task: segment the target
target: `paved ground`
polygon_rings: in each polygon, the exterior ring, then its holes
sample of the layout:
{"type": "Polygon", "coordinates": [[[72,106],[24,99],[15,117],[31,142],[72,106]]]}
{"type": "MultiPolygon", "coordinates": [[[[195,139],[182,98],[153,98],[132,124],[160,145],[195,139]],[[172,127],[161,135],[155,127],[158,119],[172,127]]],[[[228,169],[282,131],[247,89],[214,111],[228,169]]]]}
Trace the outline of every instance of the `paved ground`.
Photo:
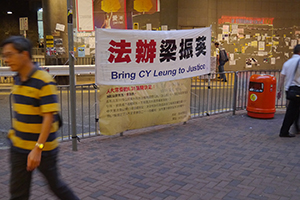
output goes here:
{"type": "MultiPolygon", "coordinates": [[[[106,137],[102,136],[83,140],[79,143],[77,152],[71,151],[71,142],[65,142],[61,143],[60,162],[60,169],[63,178],[83,200],[102,199],[130,200],[135,199],[162,199],[205,200],[266,199],[273,200],[300,199],[300,136],[293,138],[279,138],[278,134],[284,114],[283,110],[278,112],[273,119],[265,120],[247,117],[246,111],[239,111],[237,115],[225,114],[193,119],[184,125],[180,124],[150,128],[126,132],[124,136],[106,137]]],[[[9,171],[7,162],[8,158],[8,150],[0,150],[0,199],[8,200],[8,187],[9,171]]],[[[34,175],[34,180],[32,184],[32,199],[45,200],[56,200],[47,188],[47,185],[37,171],[34,175]]]]}

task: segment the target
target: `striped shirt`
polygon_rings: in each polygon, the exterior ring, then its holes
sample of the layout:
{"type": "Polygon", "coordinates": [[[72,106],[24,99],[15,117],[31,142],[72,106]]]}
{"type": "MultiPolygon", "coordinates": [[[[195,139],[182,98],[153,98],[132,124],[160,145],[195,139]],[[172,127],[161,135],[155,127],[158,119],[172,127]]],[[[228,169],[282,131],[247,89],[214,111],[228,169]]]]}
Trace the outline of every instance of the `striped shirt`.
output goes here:
{"type": "Polygon", "coordinates": [[[59,107],[56,84],[51,75],[41,69],[35,68],[29,76],[27,81],[22,82],[19,75],[14,76],[14,84],[12,89],[13,101],[14,99],[13,106],[14,116],[12,122],[12,127],[8,135],[12,146],[12,150],[22,153],[29,153],[34,148],[39,136],[41,130],[43,118],[42,113],[54,112],[54,120],[52,124],[49,136],[44,146],[43,155],[56,152],[57,151],[58,143],[56,132],[59,128],[58,115],[59,107]]]}

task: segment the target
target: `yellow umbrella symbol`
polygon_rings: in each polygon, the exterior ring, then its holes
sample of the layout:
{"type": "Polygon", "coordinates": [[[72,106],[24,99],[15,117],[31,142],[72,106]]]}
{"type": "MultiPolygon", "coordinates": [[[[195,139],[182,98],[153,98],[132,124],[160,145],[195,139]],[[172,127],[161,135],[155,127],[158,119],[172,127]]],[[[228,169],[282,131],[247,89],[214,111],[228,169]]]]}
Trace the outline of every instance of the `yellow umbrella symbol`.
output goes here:
{"type": "Polygon", "coordinates": [[[101,3],[101,8],[104,12],[109,13],[113,12],[117,12],[121,7],[119,0],[102,0],[101,3]]]}
{"type": "Polygon", "coordinates": [[[153,5],[151,0],[134,0],[134,9],[139,12],[143,12],[144,13],[149,11],[153,6],[153,5]]]}

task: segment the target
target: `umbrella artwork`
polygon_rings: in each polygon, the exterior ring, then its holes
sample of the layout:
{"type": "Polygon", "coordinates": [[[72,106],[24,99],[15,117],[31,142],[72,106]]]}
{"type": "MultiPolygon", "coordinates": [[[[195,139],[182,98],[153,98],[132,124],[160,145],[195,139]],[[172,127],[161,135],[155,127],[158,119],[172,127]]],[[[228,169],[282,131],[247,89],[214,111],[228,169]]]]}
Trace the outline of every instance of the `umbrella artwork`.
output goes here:
{"type": "Polygon", "coordinates": [[[117,12],[121,7],[119,0],[102,0],[101,3],[101,8],[104,12],[108,13],[117,12]]]}
{"type": "Polygon", "coordinates": [[[153,6],[152,1],[150,0],[134,0],[134,9],[139,12],[146,13],[144,12],[149,12],[150,10],[153,6]]]}

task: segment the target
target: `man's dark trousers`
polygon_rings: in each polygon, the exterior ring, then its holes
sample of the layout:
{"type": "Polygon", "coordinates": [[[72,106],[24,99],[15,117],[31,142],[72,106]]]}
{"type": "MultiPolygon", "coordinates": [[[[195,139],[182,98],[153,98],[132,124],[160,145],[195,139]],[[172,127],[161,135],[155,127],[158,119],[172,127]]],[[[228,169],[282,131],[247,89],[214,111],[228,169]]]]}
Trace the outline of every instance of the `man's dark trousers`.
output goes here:
{"type": "Polygon", "coordinates": [[[224,67],[225,63],[220,62],[219,67],[218,65],[218,70],[220,74],[220,79],[223,79],[221,80],[226,81],[226,77],[224,73],[224,67]]]}
{"type": "MultiPolygon", "coordinates": [[[[29,199],[31,182],[32,172],[28,172],[26,169],[27,163],[27,158],[28,154],[24,153],[14,152],[16,151],[12,150],[10,152],[11,171],[10,186],[11,200],[25,200],[29,199]]],[[[57,197],[63,200],[79,200],[63,181],[59,177],[59,173],[57,169],[57,152],[52,155],[42,156],[40,165],[38,169],[44,176],[47,180],[49,184],[50,189],[54,192],[57,197]]]]}
{"type": "Polygon", "coordinates": [[[298,118],[300,105],[300,101],[290,100],[290,101],[287,108],[283,123],[280,131],[280,135],[289,135],[289,130],[291,126],[295,121],[298,118]]]}

